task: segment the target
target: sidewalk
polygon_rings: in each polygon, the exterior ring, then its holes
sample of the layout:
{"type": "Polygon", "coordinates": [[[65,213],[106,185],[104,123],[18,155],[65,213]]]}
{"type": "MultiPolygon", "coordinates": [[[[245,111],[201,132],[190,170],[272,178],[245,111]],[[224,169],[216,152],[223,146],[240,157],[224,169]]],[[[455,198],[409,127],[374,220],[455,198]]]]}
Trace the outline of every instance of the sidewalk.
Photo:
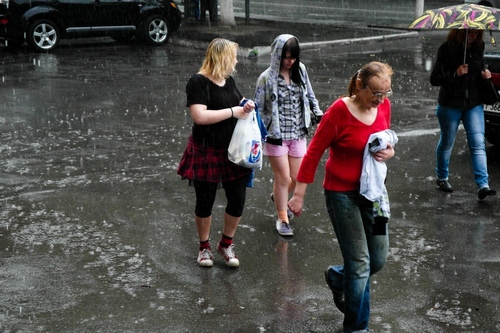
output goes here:
{"type": "Polygon", "coordinates": [[[416,38],[419,32],[393,27],[364,27],[360,25],[353,27],[348,27],[341,25],[337,25],[334,21],[329,24],[302,23],[286,24],[278,20],[252,20],[247,24],[243,18],[236,17],[236,27],[226,26],[216,23],[188,21],[184,20],[179,30],[172,34],[170,43],[198,49],[206,49],[207,44],[214,38],[220,37],[229,39],[238,43],[240,47],[239,55],[245,57],[251,57],[269,54],[270,45],[276,36],[283,33],[288,33],[294,35],[300,40],[302,50],[321,47],[359,43],[370,43],[396,39],[416,38]]]}

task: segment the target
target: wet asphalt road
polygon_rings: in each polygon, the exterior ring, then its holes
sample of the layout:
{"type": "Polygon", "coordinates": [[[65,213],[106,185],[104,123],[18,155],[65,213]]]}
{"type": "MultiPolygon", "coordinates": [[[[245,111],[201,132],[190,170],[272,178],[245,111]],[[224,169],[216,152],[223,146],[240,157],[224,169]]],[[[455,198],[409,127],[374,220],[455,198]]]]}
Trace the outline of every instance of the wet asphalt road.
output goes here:
{"type": "MultiPolygon", "coordinates": [[[[292,220],[296,236],[286,242],[274,232],[274,209],[269,199],[273,179],[268,162],[256,175],[256,186],[248,191],[247,206],[234,242],[242,266],[230,270],[217,255],[214,267],[207,269],[196,266],[197,238],[193,220],[194,192],[174,172],[190,132],[191,120],[186,108],[184,90],[188,77],[199,69],[204,51],[171,44],[157,49],[140,44],[120,45],[108,40],[92,40],[60,47],[54,54],[33,54],[28,51],[2,52],[0,71],[0,332],[341,332],[342,315],[334,306],[322,273],[328,265],[341,263],[341,255],[325,209],[321,185],[323,170],[319,167],[315,184],[309,186],[303,216],[292,220]]],[[[307,50],[300,57],[306,65],[322,109],[344,92],[350,76],[367,61],[380,60],[393,65],[393,128],[399,135],[395,158],[389,162],[388,187],[391,203],[389,264],[372,279],[372,314],[370,328],[375,332],[500,332],[498,281],[500,277],[498,196],[479,203],[473,182],[465,136],[462,130],[453,151],[450,181],[456,190],[451,195],[436,191],[434,184],[434,149],[439,136],[434,111],[437,89],[428,85],[429,67],[444,34],[427,34],[415,39],[307,50]]],[[[236,80],[245,95],[252,96],[256,77],[270,63],[267,57],[240,58],[236,80]]],[[[488,148],[491,186],[500,190],[500,169],[498,153],[488,148]]],[[[215,241],[219,239],[224,203],[222,192],[215,207],[211,238],[215,241]]]]}

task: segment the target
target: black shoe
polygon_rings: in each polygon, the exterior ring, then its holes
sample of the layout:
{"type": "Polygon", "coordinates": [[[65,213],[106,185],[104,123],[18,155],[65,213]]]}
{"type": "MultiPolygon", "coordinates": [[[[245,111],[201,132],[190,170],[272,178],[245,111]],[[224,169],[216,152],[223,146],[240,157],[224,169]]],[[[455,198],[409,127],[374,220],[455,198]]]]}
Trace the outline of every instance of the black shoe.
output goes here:
{"type": "Polygon", "coordinates": [[[496,195],[496,191],[491,189],[488,187],[484,187],[478,191],[478,196],[479,200],[483,200],[484,199],[488,196],[494,196],[496,195]]]}
{"type": "Polygon", "coordinates": [[[448,192],[453,192],[453,188],[452,187],[448,181],[449,180],[438,180],[436,181],[437,185],[437,188],[441,190],[441,191],[448,192]]]}
{"type": "Polygon", "coordinates": [[[345,314],[345,308],[344,293],[340,291],[339,291],[332,286],[330,281],[328,277],[328,268],[325,272],[325,278],[328,285],[332,292],[334,302],[339,311],[340,311],[345,314]]]}

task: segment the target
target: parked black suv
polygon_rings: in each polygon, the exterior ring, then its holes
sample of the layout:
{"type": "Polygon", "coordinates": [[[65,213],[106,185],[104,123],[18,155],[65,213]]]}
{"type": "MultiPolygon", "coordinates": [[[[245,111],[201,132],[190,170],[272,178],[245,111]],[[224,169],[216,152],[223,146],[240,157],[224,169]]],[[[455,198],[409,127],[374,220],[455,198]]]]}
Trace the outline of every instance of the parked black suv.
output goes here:
{"type": "MultiPolygon", "coordinates": [[[[500,147],[500,101],[492,105],[484,105],[485,131],[485,137],[488,142],[496,146],[500,147]]],[[[488,65],[488,68],[492,74],[492,80],[496,88],[500,91],[500,52],[486,52],[484,56],[485,63],[488,65]]]]}
{"type": "Polygon", "coordinates": [[[119,41],[126,41],[135,36],[152,45],[167,43],[170,34],[179,28],[182,15],[176,3],[168,0],[0,0],[0,38],[6,46],[22,45],[25,41],[37,51],[49,51],[54,49],[61,39],[84,37],[110,36],[119,41]]]}

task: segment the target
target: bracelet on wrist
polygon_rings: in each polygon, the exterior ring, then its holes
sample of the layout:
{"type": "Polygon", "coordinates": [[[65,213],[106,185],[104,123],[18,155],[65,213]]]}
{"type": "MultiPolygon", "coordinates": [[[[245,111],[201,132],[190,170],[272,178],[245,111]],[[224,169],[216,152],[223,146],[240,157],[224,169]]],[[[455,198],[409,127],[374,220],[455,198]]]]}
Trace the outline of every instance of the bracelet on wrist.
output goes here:
{"type": "Polygon", "coordinates": [[[235,117],[234,116],[234,113],[232,108],[230,106],[229,108],[231,111],[231,118],[235,117]]]}

